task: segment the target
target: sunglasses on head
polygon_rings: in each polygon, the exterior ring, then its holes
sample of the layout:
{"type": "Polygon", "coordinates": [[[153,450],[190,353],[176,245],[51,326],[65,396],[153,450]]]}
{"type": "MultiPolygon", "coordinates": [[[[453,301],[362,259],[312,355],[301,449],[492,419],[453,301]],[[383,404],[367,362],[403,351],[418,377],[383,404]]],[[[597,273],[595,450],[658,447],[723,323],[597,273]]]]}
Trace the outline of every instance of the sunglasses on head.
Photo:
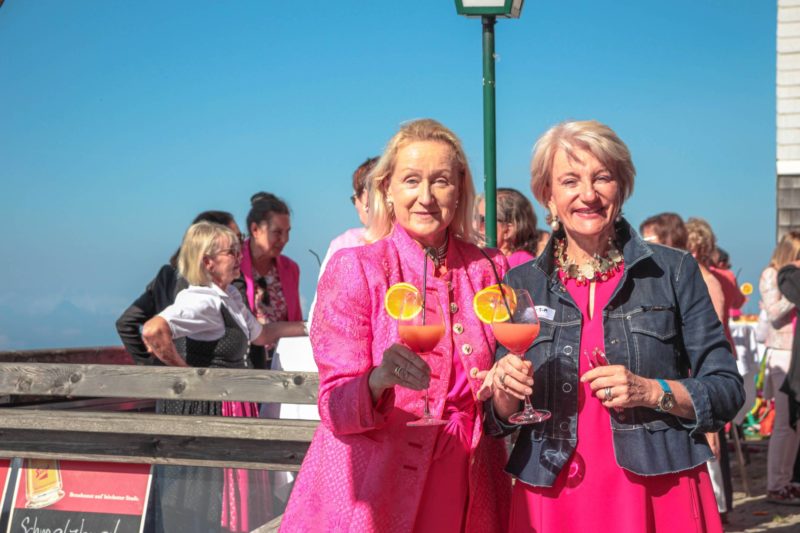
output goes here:
{"type": "Polygon", "coordinates": [[[255,281],[258,287],[262,289],[261,302],[265,307],[269,307],[271,303],[268,290],[268,286],[265,278],[263,276],[256,279],[255,281]]]}

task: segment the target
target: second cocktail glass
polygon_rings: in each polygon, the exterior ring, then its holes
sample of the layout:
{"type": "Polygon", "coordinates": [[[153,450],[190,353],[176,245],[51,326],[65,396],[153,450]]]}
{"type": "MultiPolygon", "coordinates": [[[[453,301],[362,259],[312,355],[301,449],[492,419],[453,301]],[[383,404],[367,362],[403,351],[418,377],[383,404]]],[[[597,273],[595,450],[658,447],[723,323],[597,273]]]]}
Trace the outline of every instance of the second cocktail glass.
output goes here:
{"type": "MultiPolygon", "coordinates": [[[[539,320],[532,300],[527,290],[523,289],[515,289],[505,286],[506,291],[513,291],[513,295],[509,294],[504,298],[499,294],[493,301],[493,317],[491,326],[496,339],[514,355],[523,358],[537,336],[540,328],[539,320]]],[[[525,396],[523,410],[514,414],[509,417],[509,422],[519,425],[533,424],[548,420],[552,414],[548,411],[534,409],[528,396],[525,396]]]]}

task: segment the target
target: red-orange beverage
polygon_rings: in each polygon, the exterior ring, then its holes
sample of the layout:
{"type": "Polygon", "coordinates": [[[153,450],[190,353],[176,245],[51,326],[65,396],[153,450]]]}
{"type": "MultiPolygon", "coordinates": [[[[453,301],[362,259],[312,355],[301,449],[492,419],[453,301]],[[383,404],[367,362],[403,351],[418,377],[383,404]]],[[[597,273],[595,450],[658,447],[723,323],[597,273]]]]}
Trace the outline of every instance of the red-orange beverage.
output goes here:
{"type": "Polygon", "coordinates": [[[429,325],[406,325],[400,324],[398,328],[399,335],[402,341],[413,351],[417,353],[426,353],[432,351],[444,334],[445,329],[443,324],[429,325]]]}
{"type": "Polygon", "coordinates": [[[540,327],[538,323],[534,324],[503,322],[492,323],[492,329],[496,339],[512,353],[517,354],[521,354],[525,353],[539,333],[540,327]]]}

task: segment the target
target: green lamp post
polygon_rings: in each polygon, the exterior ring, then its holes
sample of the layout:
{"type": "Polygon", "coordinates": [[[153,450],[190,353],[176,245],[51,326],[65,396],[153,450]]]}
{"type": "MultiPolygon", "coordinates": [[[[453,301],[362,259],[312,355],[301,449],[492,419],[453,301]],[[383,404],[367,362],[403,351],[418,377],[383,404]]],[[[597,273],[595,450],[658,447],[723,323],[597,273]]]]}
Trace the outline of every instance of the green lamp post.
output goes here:
{"type": "Polygon", "coordinates": [[[458,14],[470,17],[481,17],[483,37],[483,110],[484,134],[484,181],[486,229],[486,246],[496,247],[496,236],[496,146],[495,89],[494,28],[496,17],[511,18],[519,18],[525,0],[456,0],[456,7],[458,14]]]}

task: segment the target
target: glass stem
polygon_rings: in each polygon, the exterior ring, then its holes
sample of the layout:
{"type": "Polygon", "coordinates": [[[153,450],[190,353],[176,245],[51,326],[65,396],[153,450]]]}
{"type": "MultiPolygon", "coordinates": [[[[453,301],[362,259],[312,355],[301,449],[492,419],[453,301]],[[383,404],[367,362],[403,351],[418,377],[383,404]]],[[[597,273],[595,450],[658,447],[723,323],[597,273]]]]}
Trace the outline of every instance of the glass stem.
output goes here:
{"type": "Polygon", "coordinates": [[[529,413],[533,411],[534,410],[531,403],[530,398],[527,394],[524,398],[524,413],[529,413]]]}
{"type": "MultiPolygon", "coordinates": [[[[530,400],[530,396],[525,394],[524,399],[524,406],[523,411],[526,415],[527,414],[534,412],[534,409],[530,400]]],[[[513,354],[516,355],[521,359],[524,360],[524,353],[520,354],[513,354]]]]}
{"type": "Polygon", "coordinates": [[[426,418],[431,418],[431,415],[429,409],[428,393],[428,389],[426,387],[425,391],[424,400],[424,412],[423,417],[426,418]]]}

